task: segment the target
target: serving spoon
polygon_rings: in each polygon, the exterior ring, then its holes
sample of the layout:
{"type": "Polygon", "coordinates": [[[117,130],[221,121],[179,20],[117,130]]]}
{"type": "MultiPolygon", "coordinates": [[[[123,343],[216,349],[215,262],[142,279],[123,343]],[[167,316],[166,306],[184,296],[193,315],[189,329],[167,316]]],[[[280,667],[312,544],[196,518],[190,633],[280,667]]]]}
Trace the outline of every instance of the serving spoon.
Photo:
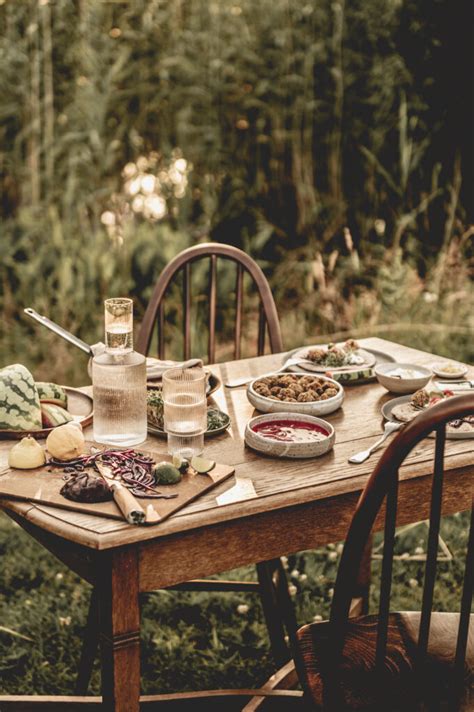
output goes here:
{"type": "Polygon", "coordinates": [[[228,388],[233,388],[240,387],[246,385],[257,378],[261,378],[285,371],[285,370],[291,366],[314,364],[315,363],[308,359],[297,358],[293,357],[287,359],[281,367],[272,371],[268,373],[263,374],[259,376],[252,376],[233,380],[228,382],[223,385],[228,388]]]}
{"type": "Polygon", "coordinates": [[[371,447],[348,458],[348,462],[352,464],[360,464],[369,458],[372,453],[377,449],[378,449],[391,433],[395,432],[401,428],[404,423],[400,422],[386,421],[384,428],[384,432],[381,438],[374,443],[371,447]]]}

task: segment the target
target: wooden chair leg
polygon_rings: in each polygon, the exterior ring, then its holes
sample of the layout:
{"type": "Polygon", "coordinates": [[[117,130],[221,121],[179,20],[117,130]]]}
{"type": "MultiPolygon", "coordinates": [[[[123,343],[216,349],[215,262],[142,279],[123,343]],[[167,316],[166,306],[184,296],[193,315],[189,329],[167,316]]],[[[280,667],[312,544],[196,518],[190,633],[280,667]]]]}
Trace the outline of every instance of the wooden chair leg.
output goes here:
{"type": "MultiPolygon", "coordinates": [[[[291,660],[281,668],[268,679],[266,683],[262,686],[262,690],[283,690],[294,689],[298,683],[298,679],[293,660],[291,660]]],[[[262,708],[267,701],[265,697],[254,697],[243,707],[241,712],[256,712],[262,708]]],[[[295,705],[298,703],[295,699],[295,705]]]]}
{"type": "Polygon", "coordinates": [[[107,553],[98,572],[98,584],[99,618],[102,676],[102,695],[104,712],[139,712],[140,704],[140,621],[138,571],[138,556],[136,548],[121,549],[107,553]]]}
{"type": "Polygon", "coordinates": [[[297,644],[296,633],[298,628],[294,604],[290,595],[287,576],[281,560],[275,560],[276,568],[274,576],[276,592],[280,616],[284,622],[285,627],[289,638],[290,648],[292,652],[296,650],[297,644]]]}
{"type": "Polygon", "coordinates": [[[289,648],[285,639],[285,631],[282,620],[281,602],[278,597],[277,590],[274,579],[274,575],[278,575],[279,567],[281,563],[279,559],[257,563],[256,567],[260,588],[260,593],[264,615],[270,639],[270,643],[273,657],[277,667],[281,667],[289,660],[290,656],[289,648]]]}
{"type": "Polygon", "coordinates": [[[79,664],[78,675],[75,687],[75,695],[86,695],[88,690],[93,668],[94,662],[97,655],[99,643],[99,614],[97,590],[94,586],[91,595],[88,614],[80,660],[79,664]]]}

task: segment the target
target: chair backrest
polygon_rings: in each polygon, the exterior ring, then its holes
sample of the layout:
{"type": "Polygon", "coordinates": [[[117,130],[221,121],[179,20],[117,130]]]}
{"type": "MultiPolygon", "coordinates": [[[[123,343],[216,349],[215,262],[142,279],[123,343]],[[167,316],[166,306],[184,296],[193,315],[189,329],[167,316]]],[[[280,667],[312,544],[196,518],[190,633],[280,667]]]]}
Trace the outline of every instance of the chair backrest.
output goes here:
{"type": "MultiPolygon", "coordinates": [[[[399,467],[416,445],[435,430],[436,434],[433,475],[431,489],[430,522],[417,653],[417,665],[423,666],[427,654],[437,561],[438,540],[440,525],[444,468],[444,455],[447,423],[474,415],[474,394],[451,397],[429,408],[401,430],[385,451],[364,488],[351,523],[338,570],[330,616],[330,651],[327,668],[330,675],[325,677],[325,694],[329,708],[336,706],[334,700],[338,693],[338,671],[343,650],[353,587],[372,528],[382,504],[386,501],[384,540],[375,664],[382,670],[386,651],[390,605],[391,584],[398,496],[399,467]]],[[[471,519],[453,675],[462,677],[466,652],[474,576],[474,508],[471,507],[471,519]]]]}
{"type": "Polygon", "coordinates": [[[164,269],[159,277],[143,320],[137,342],[137,350],[146,355],[149,349],[155,325],[158,329],[158,356],[163,360],[165,353],[164,326],[165,326],[164,303],[166,292],[179,271],[183,271],[183,359],[191,358],[191,306],[192,302],[191,283],[191,263],[201,259],[209,258],[208,305],[208,359],[210,363],[215,362],[217,287],[217,259],[222,258],[236,262],[234,349],[234,358],[238,359],[241,355],[242,316],[243,306],[243,283],[244,271],[249,274],[258,291],[259,299],[258,355],[263,355],[265,347],[265,331],[267,326],[271,351],[275,353],[283,350],[281,334],[276,306],[267,279],[259,266],[244,252],[232,246],[216,243],[203,243],[185,250],[178,254],[164,269]]]}

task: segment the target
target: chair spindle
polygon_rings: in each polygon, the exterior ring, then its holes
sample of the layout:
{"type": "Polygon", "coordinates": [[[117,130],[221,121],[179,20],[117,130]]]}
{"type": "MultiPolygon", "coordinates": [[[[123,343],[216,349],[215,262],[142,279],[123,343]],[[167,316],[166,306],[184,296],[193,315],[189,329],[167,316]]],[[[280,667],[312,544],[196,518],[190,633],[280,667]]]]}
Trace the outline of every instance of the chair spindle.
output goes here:
{"type": "Polygon", "coordinates": [[[259,315],[258,338],[258,354],[259,356],[264,354],[265,346],[265,318],[264,307],[262,301],[260,301],[259,308],[259,315]]]}
{"type": "Polygon", "coordinates": [[[208,356],[210,364],[215,362],[215,338],[216,316],[217,281],[217,258],[214,253],[210,258],[209,292],[209,333],[208,356]]]}
{"type": "Polygon", "coordinates": [[[390,599],[392,578],[393,560],[397,511],[398,493],[398,470],[386,495],[386,509],[384,533],[384,540],[382,566],[379,611],[379,615],[377,627],[376,656],[376,665],[380,670],[384,665],[388,632],[388,626],[390,607],[390,599]]]}
{"type": "Polygon", "coordinates": [[[184,359],[187,360],[191,357],[191,263],[189,262],[184,265],[183,272],[183,329],[184,351],[184,359]]]}
{"type": "Polygon", "coordinates": [[[157,321],[158,333],[158,359],[165,359],[165,351],[164,328],[164,299],[160,304],[158,310],[158,317],[157,321]]]}
{"type": "Polygon", "coordinates": [[[234,357],[236,360],[241,358],[241,338],[242,316],[243,290],[243,268],[241,264],[237,264],[236,291],[236,306],[235,327],[234,350],[234,357]]]}
{"type": "Polygon", "coordinates": [[[468,546],[466,556],[465,575],[461,603],[460,621],[459,623],[455,659],[455,670],[458,677],[462,679],[464,668],[469,629],[470,615],[474,591],[474,505],[471,511],[471,516],[468,546]]]}
{"type": "Polygon", "coordinates": [[[437,565],[437,553],[438,549],[442,501],[444,459],[444,455],[446,435],[445,424],[436,430],[435,462],[431,496],[430,518],[426,565],[421,615],[418,639],[417,662],[420,666],[424,663],[428,646],[433,599],[437,565]]]}

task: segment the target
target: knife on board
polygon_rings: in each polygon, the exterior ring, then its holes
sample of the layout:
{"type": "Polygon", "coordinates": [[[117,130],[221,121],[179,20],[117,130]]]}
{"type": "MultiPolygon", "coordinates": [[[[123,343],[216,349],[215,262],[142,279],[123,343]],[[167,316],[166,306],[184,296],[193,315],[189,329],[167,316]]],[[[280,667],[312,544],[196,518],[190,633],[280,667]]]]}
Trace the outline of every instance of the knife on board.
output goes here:
{"type": "Polygon", "coordinates": [[[110,467],[96,458],[95,464],[102,478],[106,481],[113,493],[113,497],[115,502],[129,524],[138,525],[157,523],[161,518],[159,514],[155,511],[153,507],[148,507],[146,513],[145,511],[132,493],[121,483],[114,478],[110,467]]]}

